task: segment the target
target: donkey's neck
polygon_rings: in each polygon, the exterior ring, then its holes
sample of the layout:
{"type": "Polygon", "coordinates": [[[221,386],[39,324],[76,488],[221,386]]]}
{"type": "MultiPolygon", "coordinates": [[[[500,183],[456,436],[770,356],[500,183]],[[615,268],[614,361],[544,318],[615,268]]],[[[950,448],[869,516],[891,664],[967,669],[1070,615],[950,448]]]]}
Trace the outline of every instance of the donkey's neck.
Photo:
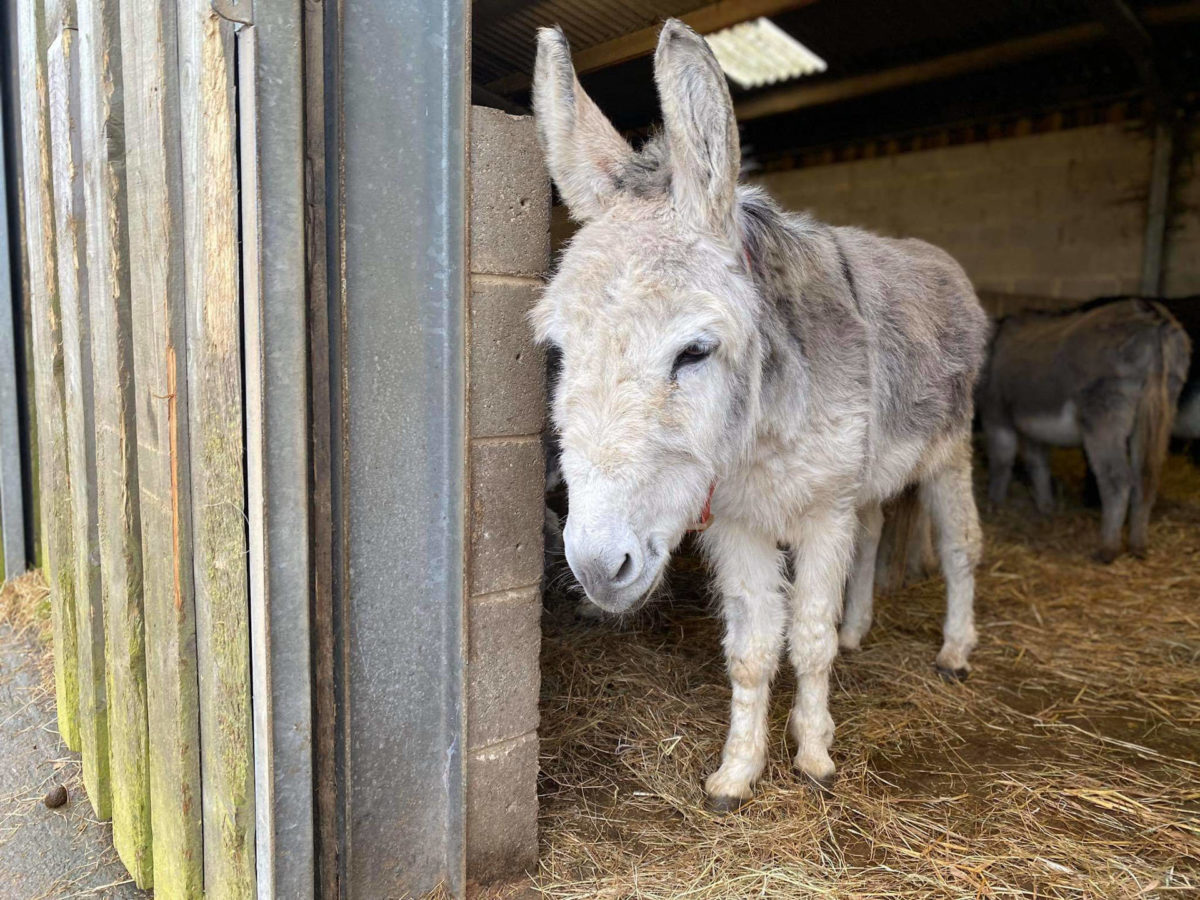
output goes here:
{"type": "Polygon", "coordinates": [[[801,302],[814,267],[808,234],[814,224],[808,216],[795,216],[784,213],[761,189],[744,187],[738,191],[738,223],[743,251],[761,303],[757,315],[763,350],[761,412],[766,419],[777,421],[783,406],[792,411],[805,396],[808,379],[807,348],[808,331],[801,302]]]}

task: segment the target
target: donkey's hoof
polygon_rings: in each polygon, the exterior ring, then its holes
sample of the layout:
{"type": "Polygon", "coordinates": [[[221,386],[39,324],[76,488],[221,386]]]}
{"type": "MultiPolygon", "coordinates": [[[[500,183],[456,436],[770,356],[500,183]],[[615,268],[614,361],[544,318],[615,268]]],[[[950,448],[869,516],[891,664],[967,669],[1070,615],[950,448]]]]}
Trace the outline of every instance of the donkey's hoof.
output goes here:
{"type": "Polygon", "coordinates": [[[1145,546],[1137,546],[1131,545],[1129,549],[1130,554],[1139,561],[1143,561],[1147,559],[1148,555],[1148,548],[1145,546]]]}
{"type": "Polygon", "coordinates": [[[1093,557],[1096,561],[1106,565],[1113,563],[1121,553],[1118,549],[1103,547],[1096,551],[1093,557]]]}
{"type": "Polygon", "coordinates": [[[801,775],[805,783],[811,789],[820,796],[827,798],[833,797],[834,793],[833,789],[836,781],[836,772],[832,772],[823,776],[818,776],[805,772],[801,771],[801,775]]]}
{"type": "Polygon", "coordinates": [[[730,795],[705,795],[705,807],[711,812],[718,815],[729,815],[737,812],[751,799],[730,795]]]}
{"type": "Polygon", "coordinates": [[[952,668],[938,664],[935,664],[936,671],[943,681],[950,683],[961,683],[968,679],[970,672],[969,668],[964,666],[952,668]]]}

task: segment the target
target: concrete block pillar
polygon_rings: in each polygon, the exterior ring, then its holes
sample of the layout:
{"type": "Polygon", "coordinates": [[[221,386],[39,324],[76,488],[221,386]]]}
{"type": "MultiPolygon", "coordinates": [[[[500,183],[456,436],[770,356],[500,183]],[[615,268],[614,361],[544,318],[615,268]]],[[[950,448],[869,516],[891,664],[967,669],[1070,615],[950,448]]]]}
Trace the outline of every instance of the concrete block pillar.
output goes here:
{"type": "Polygon", "coordinates": [[[519,876],[537,863],[538,711],[544,469],[542,438],[545,414],[543,353],[534,345],[526,315],[538,298],[549,263],[549,187],[532,120],[477,106],[472,109],[470,160],[470,302],[467,316],[468,352],[469,518],[467,640],[466,862],[468,879],[482,883],[519,876]]]}

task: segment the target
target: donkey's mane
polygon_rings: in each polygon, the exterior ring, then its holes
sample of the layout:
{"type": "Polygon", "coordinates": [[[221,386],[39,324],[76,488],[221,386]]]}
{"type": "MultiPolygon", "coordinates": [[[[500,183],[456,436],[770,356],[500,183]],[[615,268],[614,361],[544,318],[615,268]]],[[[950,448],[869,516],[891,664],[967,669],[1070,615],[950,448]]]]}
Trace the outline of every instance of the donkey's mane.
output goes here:
{"type": "Polygon", "coordinates": [[[813,264],[816,251],[812,237],[816,231],[827,227],[820,224],[807,213],[790,213],[783,210],[762,188],[751,186],[739,186],[737,190],[737,220],[743,248],[759,287],[771,295],[780,288],[783,272],[797,272],[797,266],[808,268],[813,264]]]}
{"type": "MultiPolygon", "coordinates": [[[[744,249],[759,280],[775,268],[776,275],[783,266],[794,266],[798,260],[806,260],[814,252],[805,237],[822,226],[806,213],[790,213],[783,210],[762,188],[741,184],[737,189],[737,221],[744,249]]],[[[665,132],[656,129],[612,177],[615,188],[639,199],[651,199],[665,197],[671,189],[672,171],[669,144],[665,132]]]]}
{"type": "Polygon", "coordinates": [[[665,196],[669,192],[671,184],[671,171],[669,145],[665,133],[655,129],[636,153],[613,176],[614,188],[639,198],[653,198],[665,196]]]}

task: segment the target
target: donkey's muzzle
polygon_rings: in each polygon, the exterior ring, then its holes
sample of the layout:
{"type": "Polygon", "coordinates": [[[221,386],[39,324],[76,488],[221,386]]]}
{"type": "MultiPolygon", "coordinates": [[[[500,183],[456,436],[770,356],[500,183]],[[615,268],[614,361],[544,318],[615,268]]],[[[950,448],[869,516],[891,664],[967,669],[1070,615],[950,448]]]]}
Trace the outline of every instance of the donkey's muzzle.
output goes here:
{"type": "Polygon", "coordinates": [[[603,609],[613,612],[625,610],[641,599],[653,577],[653,572],[648,572],[646,552],[631,530],[622,526],[593,525],[576,527],[569,515],[564,537],[567,562],[590,599],[603,609]]]}

